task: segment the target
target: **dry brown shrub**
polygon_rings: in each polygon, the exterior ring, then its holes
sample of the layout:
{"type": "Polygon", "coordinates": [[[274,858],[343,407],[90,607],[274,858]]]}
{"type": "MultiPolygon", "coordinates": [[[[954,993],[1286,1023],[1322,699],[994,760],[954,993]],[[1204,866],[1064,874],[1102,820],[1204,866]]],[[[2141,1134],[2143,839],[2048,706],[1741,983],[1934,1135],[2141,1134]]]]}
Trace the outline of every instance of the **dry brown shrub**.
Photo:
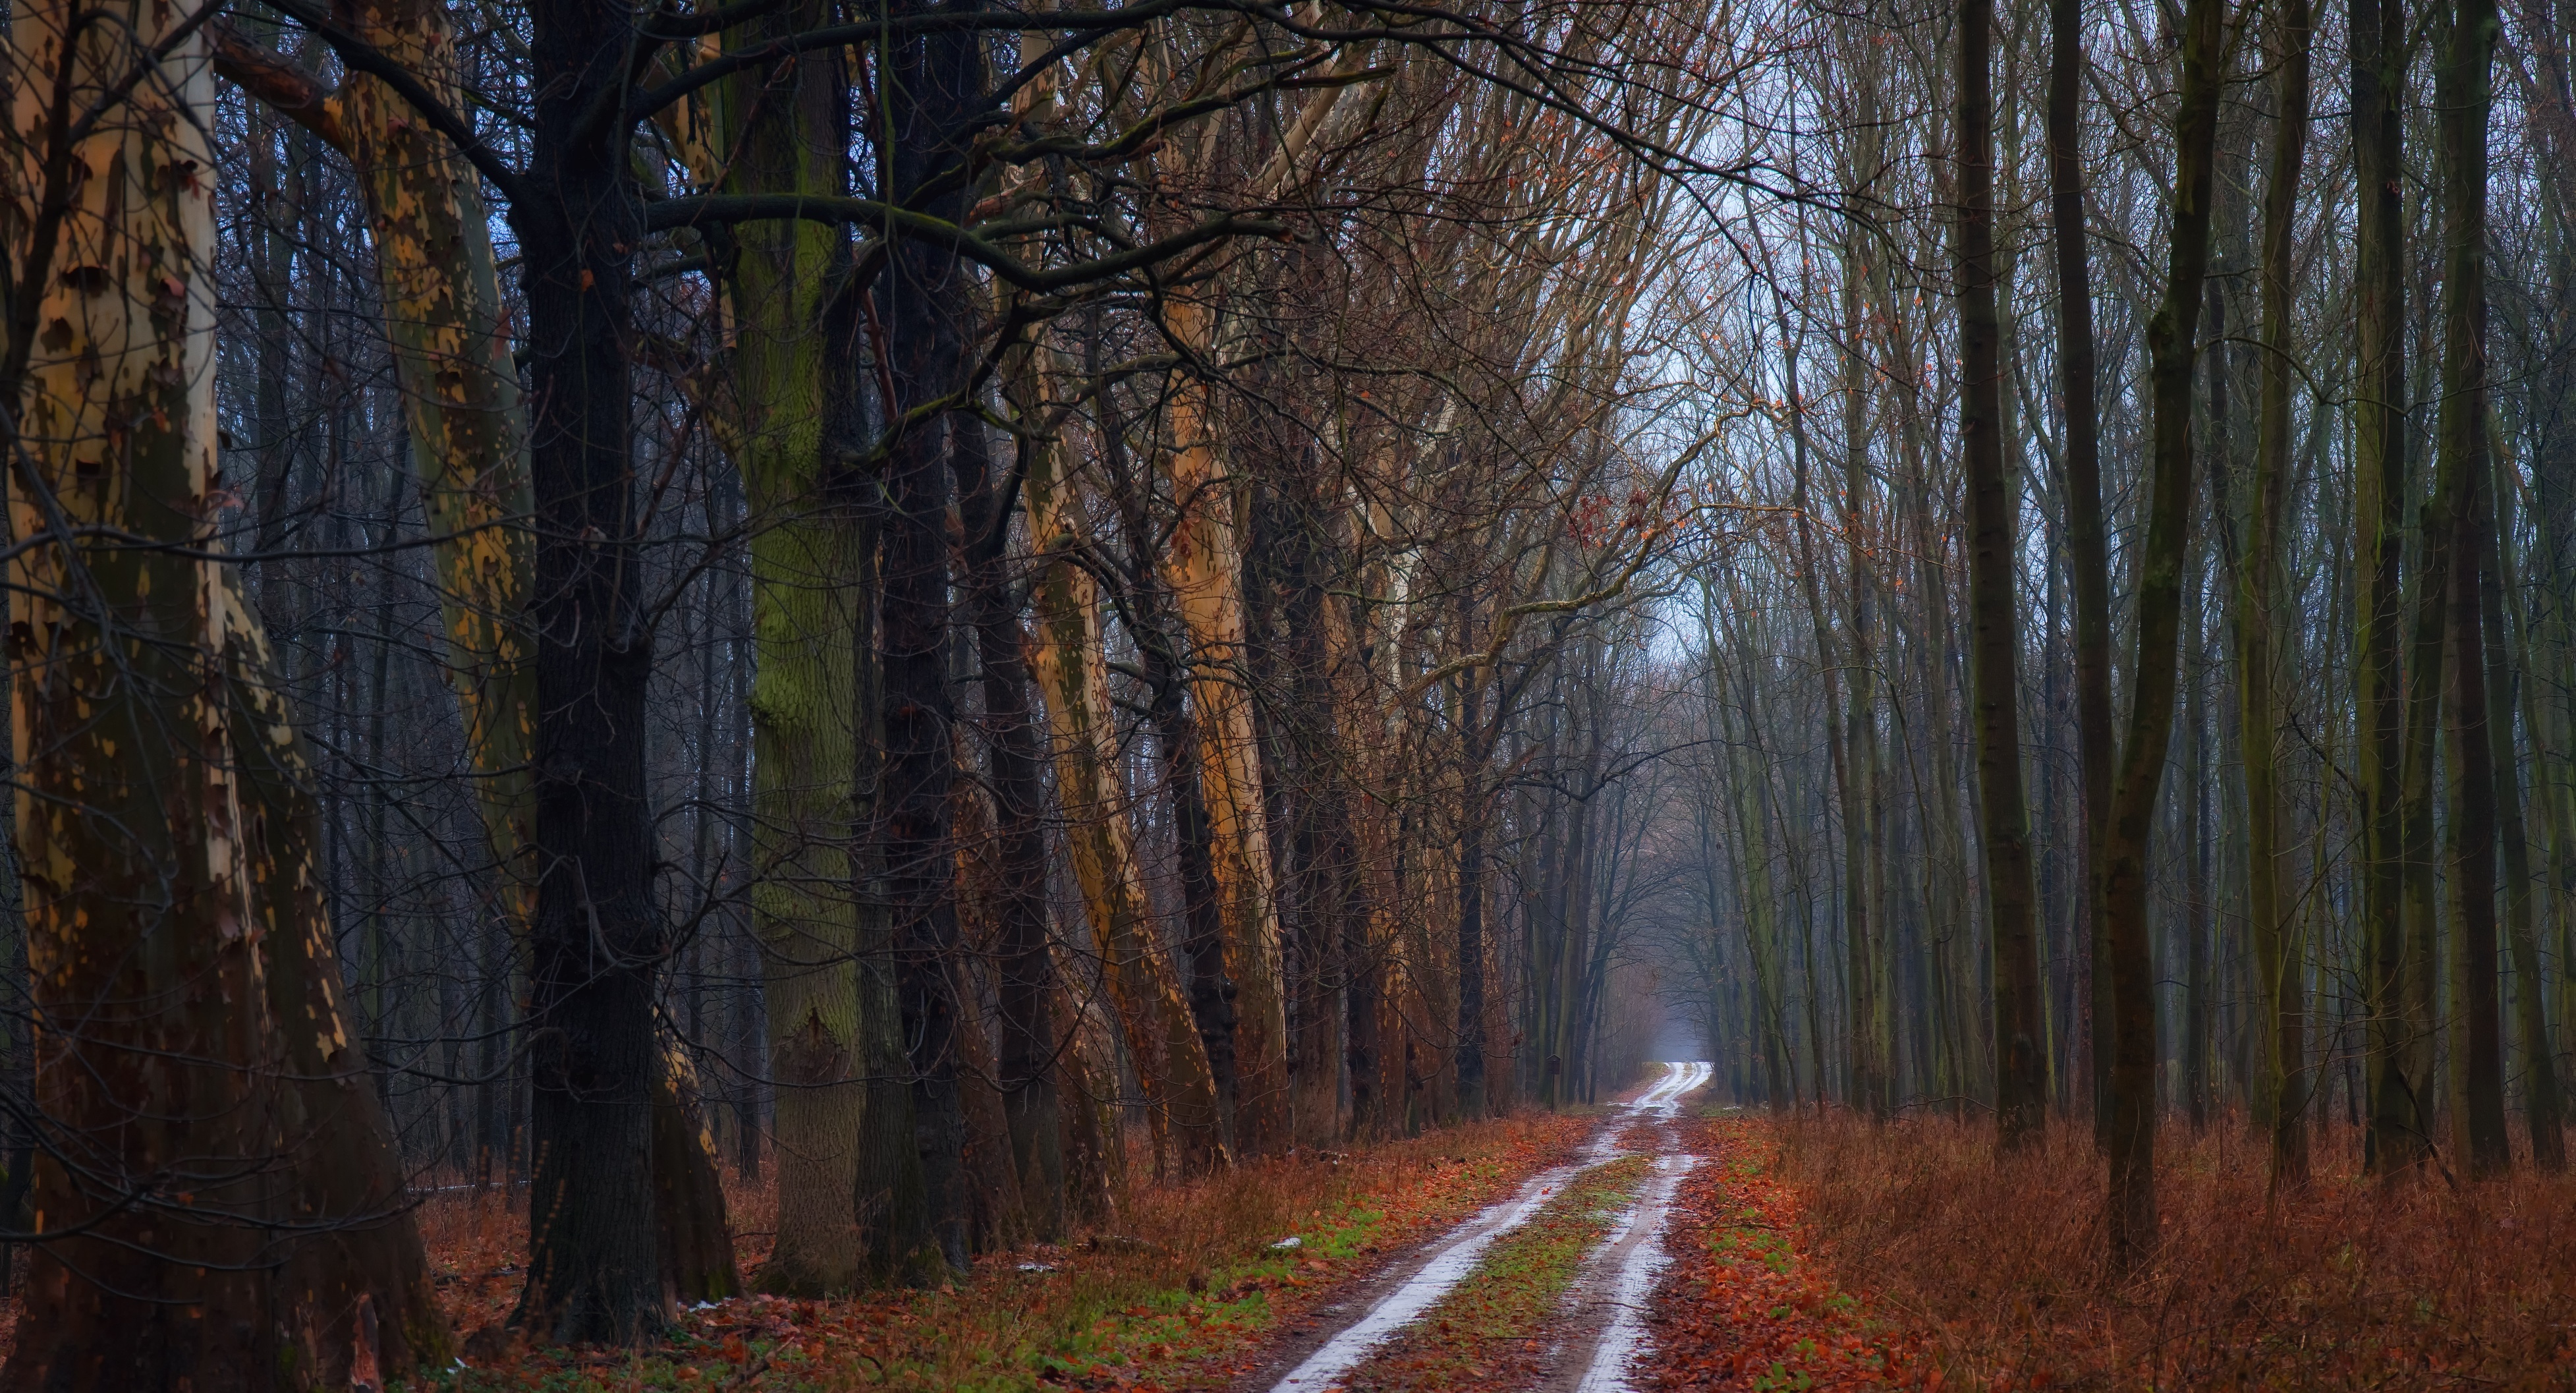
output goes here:
{"type": "Polygon", "coordinates": [[[1951,1380],[1979,1387],[2383,1389],[2576,1388],[2576,1179],[2521,1169],[2498,1181],[2453,1186],[2440,1177],[2390,1186],[2363,1176],[2358,1134],[2341,1126],[2318,1136],[2314,1183],[2301,1193],[2267,1196],[2265,1138],[2235,1117],[2197,1134],[2169,1122],[2159,1152],[2160,1248],[2147,1268],[2114,1281],[2105,1261],[2102,1216],[2105,1170],[2085,1126],[2054,1124],[2042,1144],[1998,1160],[1990,1125],[1918,1118],[1878,1128],[1841,1116],[1776,1124],[1774,1165],[1805,1194],[1815,1254],[1842,1288],[1864,1294],[1879,1318],[1918,1325],[1930,1338],[1951,1380]]]}

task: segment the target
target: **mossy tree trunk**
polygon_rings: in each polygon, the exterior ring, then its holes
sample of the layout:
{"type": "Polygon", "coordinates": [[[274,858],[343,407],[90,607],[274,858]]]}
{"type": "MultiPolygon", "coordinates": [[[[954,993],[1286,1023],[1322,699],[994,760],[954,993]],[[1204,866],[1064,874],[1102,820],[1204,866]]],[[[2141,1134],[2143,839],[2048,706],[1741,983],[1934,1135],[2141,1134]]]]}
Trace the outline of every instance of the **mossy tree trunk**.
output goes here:
{"type": "MultiPolygon", "coordinates": [[[[863,1086],[860,1052],[857,891],[850,854],[856,768],[855,607],[868,603],[872,567],[852,485],[838,479],[828,425],[829,358],[855,346],[833,341],[826,309],[846,239],[840,228],[814,222],[750,222],[733,229],[726,287],[735,335],[729,360],[728,447],[743,477],[749,511],[752,621],[752,919],[761,954],[777,1144],[778,1240],[760,1285],[780,1294],[813,1295],[855,1289],[863,1278],[855,1200],[863,1086]]],[[[849,83],[837,53],[825,51],[729,78],[716,98],[716,153],[729,193],[843,194],[849,83]]],[[[829,6],[800,2],[729,31],[726,44],[743,49],[827,23],[829,6]]]]}

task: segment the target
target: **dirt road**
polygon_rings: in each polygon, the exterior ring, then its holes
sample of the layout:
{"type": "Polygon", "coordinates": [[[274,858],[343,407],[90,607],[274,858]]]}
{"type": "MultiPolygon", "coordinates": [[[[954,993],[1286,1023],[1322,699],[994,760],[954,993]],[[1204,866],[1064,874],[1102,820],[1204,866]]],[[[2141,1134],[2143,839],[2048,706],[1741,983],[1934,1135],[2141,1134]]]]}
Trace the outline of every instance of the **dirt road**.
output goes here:
{"type": "Polygon", "coordinates": [[[1664,1075],[1640,1097],[1613,1110],[1578,1163],[1542,1172],[1510,1198],[1489,1207],[1380,1276],[1331,1313],[1334,1318],[1292,1345],[1274,1365],[1296,1362],[1266,1386],[1274,1393],[1325,1393],[1474,1274],[1488,1247],[1528,1222],[1555,1195],[1586,1170],[1632,1154],[1657,1157],[1655,1172],[1583,1266],[1561,1307],[1560,1337],[1550,1350],[1539,1388],[1547,1393],[1617,1393],[1628,1388],[1626,1373],[1644,1349],[1644,1304],[1664,1263],[1663,1231],[1675,1188],[1699,1158],[1681,1153],[1677,1122],[1684,1099],[1706,1085],[1714,1071],[1706,1061],[1668,1064],[1664,1075]]]}

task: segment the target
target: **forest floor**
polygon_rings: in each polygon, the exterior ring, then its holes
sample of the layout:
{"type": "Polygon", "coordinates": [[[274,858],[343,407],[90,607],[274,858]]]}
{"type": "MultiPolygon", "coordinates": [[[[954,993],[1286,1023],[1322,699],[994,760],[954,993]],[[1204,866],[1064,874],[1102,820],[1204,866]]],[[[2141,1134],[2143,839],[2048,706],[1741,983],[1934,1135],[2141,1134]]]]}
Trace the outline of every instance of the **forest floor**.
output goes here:
{"type": "MultiPolygon", "coordinates": [[[[1707,1081],[1707,1066],[1676,1066],[1641,1094],[1602,1109],[1501,1119],[1341,1154],[1258,1162],[1201,1183],[1141,1190],[1113,1232],[990,1255],[954,1286],[836,1301],[796,1301],[754,1296],[686,1312],[664,1346],[616,1353],[513,1345],[430,1381],[458,1393],[527,1389],[580,1393],[657,1389],[1114,1390],[1137,1393],[1462,1389],[1591,1390],[1619,1388],[1638,1355],[1668,1210],[1689,1168],[1681,1100],[1707,1081]]],[[[490,1197],[436,1195],[423,1214],[435,1275],[459,1333],[491,1330],[506,1318],[520,1286],[524,1220],[490,1197]]],[[[770,1197],[748,1189],[732,1195],[746,1272],[765,1256],[770,1197]]]]}
{"type": "MultiPolygon", "coordinates": [[[[1667,1390],[1945,1389],[2576,1389],[2576,1179],[2520,1169],[2504,1180],[2383,1187],[2365,1177],[2348,1128],[2318,1133],[2314,1184],[2293,1195],[2267,1194],[2263,1138],[2240,1121],[2168,1129],[2160,1153],[2161,1245],[2152,1263],[2115,1281],[2102,1258],[2101,1165],[2083,1128],[2054,1127],[2042,1143],[1998,1162],[1989,1125],[1920,1116],[1876,1128],[1846,1116],[1780,1118],[1692,1105],[1705,1066],[1675,1066],[1641,1094],[1584,1114],[1517,1116],[1350,1152],[1252,1163],[1202,1183],[1139,1189],[1116,1226],[1072,1243],[991,1254],[952,1287],[827,1302],[748,1297],[688,1312],[664,1345],[619,1353],[515,1345],[427,1381],[452,1393],[875,1389],[1119,1393],[1663,1393],[1667,1390]]],[[[422,1213],[437,1284],[461,1335],[505,1320],[523,1277],[524,1221],[493,1196],[433,1194],[422,1213]]],[[[756,1187],[733,1194],[746,1272],[765,1256],[772,1209],[756,1187]]]]}
{"type": "MultiPolygon", "coordinates": [[[[1521,1115],[1353,1151],[1255,1162],[1199,1183],[1138,1188],[1115,1226],[1063,1245],[1039,1245],[983,1256],[963,1280],[942,1289],[813,1302],[753,1296],[685,1312],[667,1344],[637,1352],[588,1351],[517,1344],[432,1378],[430,1386],[466,1393],[527,1389],[580,1393],[670,1389],[809,1390],[1122,1390],[1208,1393],[1253,1385],[1274,1351],[1338,1322],[1339,1306],[1426,1243],[1580,1155],[1597,1117],[1521,1115]]],[[[523,1279],[525,1219],[493,1197],[435,1195],[422,1213],[434,1274],[460,1337],[506,1321],[523,1279]]],[[[729,1193],[746,1276],[766,1257],[775,1197],[754,1186],[729,1193]]]]}
{"type": "MultiPolygon", "coordinates": [[[[2473,1183],[2440,1172],[2390,1188],[2364,1175],[2358,1130],[2340,1124],[2314,1132],[2313,1182],[2302,1190],[2269,1194],[2267,1137],[2235,1116],[2198,1130],[2169,1119],[2158,1145],[2159,1248],[2140,1270],[2115,1278],[2103,1258],[2103,1169],[2087,1127],[2054,1125],[2044,1143],[1998,1161],[1991,1124],[1926,1117],[1881,1127],[1838,1118],[1718,1122],[1748,1179],[1738,1237],[1764,1244],[1797,1275],[1783,1297],[1827,1312],[1813,1352],[1777,1340],[1771,1387],[1860,1387],[1872,1381],[1985,1388],[2395,1390],[2576,1388],[2576,1177],[2535,1173],[2524,1154],[2510,1177],[2473,1183]]],[[[1737,1334],[1714,1344],[1732,1350],[1762,1336],[1737,1334]]]]}

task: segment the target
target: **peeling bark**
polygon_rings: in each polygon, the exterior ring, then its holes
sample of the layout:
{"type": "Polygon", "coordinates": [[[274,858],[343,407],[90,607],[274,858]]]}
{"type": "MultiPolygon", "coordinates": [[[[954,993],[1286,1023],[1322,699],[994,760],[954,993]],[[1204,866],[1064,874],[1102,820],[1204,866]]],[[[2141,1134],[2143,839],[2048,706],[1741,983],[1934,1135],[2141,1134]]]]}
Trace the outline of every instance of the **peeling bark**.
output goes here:
{"type": "Polygon", "coordinates": [[[214,102],[206,39],[177,7],[137,6],[70,43],[71,7],[22,5],[12,19],[12,121],[27,136],[11,174],[9,335],[0,398],[8,406],[12,534],[34,543],[12,562],[13,742],[43,1142],[29,1203],[40,1239],[15,1346],[0,1385],[61,1390],[196,1386],[342,1387],[444,1361],[448,1346],[385,1118],[349,1013],[315,861],[318,833],[307,767],[260,628],[214,538],[225,496],[216,469],[212,157],[201,132],[214,102]],[[149,67],[77,143],[66,121],[141,64],[149,67]],[[169,545],[165,549],[70,533],[86,526],[169,545]]]}

